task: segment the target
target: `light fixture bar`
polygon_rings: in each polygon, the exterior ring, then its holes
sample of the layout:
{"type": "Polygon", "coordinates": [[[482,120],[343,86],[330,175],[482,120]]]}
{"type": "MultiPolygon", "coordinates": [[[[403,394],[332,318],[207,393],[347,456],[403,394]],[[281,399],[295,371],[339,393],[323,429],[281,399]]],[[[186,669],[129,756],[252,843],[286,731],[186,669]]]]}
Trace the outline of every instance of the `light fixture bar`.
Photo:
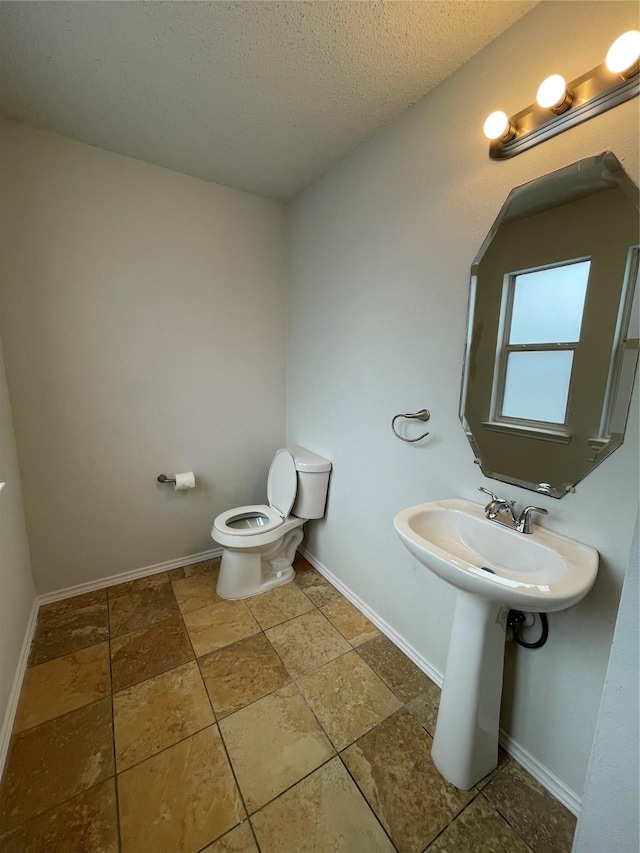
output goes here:
{"type": "Polygon", "coordinates": [[[533,104],[511,117],[510,121],[515,129],[515,136],[507,141],[495,140],[490,142],[489,155],[492,159],[508,159],[558,134],[616,106],[640,94],[640,76],[637,71],[627,78],[619,74],[610,72],[604,63],[566,85],[567,90],[574,97],[569,108],[557,115],[550,109],[533,104]]]}

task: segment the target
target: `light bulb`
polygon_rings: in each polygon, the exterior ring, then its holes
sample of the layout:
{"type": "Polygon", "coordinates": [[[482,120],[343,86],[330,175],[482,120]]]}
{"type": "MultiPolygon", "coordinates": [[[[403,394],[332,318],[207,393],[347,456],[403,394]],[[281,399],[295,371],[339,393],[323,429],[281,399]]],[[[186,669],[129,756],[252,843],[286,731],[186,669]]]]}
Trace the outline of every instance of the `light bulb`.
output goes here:
{"type": "Polygon", "coordinates": [[[640,31],[634,30],[630,30],[625,33],[616,39],[609,49],[606,56],[605,65],[610,72],[623,74],[633,69],[635,72],[635,67],[640,57],[640,31]]]}
{"type": "Polygon", "coordinates": [[[562,112],[568,108],[571,104],[571,98],[566,88],[566,83],[563,77],[557,73],[546,78],[540,85],[537,91],[536,99],[539,106],[546,109],[550,109],[555,112],[562,112]]]}
{"type": "Polygon", "coordinates": [[[495,111],[488,116],[484,123],[483,130],[486,137],[490,140],[500,140],[505,142],[511,140],[515,135],[515,130],[512,125],[507,114],[502,111],[495,111]]]}

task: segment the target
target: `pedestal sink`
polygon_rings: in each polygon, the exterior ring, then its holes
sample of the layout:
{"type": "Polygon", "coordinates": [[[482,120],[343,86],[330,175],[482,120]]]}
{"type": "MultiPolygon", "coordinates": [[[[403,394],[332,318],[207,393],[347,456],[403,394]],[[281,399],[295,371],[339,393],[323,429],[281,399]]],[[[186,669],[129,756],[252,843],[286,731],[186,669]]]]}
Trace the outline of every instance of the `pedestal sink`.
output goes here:
{"type": "Polygon", "coordinates": [[[537,612],[559,611],[573,606],[587,594],[595,581],[599,556],[595,549],[535,525],[533,534],[523,534],[487,519],[482,506],[464,499],[448,499],[418,505],[402,510],[395,516],[394,525],[403,543],[417,560],[456,589],[456,606],[432,754],[434,763],[449,782],[462,789],[470,789],[497,765],[499,718],[503,671],[506,620],[509,609],[537,612]]]}

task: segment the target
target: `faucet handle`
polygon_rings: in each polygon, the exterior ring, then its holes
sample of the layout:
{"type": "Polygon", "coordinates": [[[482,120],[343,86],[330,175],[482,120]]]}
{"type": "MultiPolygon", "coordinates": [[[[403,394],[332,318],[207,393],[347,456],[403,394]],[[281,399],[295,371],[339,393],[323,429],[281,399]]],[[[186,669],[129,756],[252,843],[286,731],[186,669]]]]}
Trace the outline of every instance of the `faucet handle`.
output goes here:
{"type": "Polygon", "coordinates": [[[520,532],[527,534],[531,534],[533,530],[531,518],[531,513],[534,511],[548,516],[548,510],[544,508],[533,506],[528,506],[523,509],[517,522],[516,529],[520,532]]]}
{"type": "Polygon", "coordinates": [[[495,494],[490,490],[486,488],[482,487],[479,487],[478,490],[488,495],[492,498],[493,502],[494,501],[500,500],[499,499],[496,494],[495,494]]]}

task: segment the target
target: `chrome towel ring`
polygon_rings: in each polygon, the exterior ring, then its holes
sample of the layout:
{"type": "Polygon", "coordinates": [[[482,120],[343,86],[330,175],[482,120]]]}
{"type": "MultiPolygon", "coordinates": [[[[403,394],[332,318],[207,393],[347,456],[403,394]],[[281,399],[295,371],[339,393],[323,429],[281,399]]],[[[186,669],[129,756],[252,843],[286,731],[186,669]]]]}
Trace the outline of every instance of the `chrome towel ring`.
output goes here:
{"type": "Polygon", "coordinates": [[[413,443],[419,441],[429,435],[428,431],[416,438],[411,439],[405,438],[396,431],[395,423],[398,418],[417,419],[423,421],[428,421],[430,417],[430,411],[423,409],[415,413],[398,414],[392,419],[391,426],[394,435],[402,441],[409,443],[413,443]]]}

